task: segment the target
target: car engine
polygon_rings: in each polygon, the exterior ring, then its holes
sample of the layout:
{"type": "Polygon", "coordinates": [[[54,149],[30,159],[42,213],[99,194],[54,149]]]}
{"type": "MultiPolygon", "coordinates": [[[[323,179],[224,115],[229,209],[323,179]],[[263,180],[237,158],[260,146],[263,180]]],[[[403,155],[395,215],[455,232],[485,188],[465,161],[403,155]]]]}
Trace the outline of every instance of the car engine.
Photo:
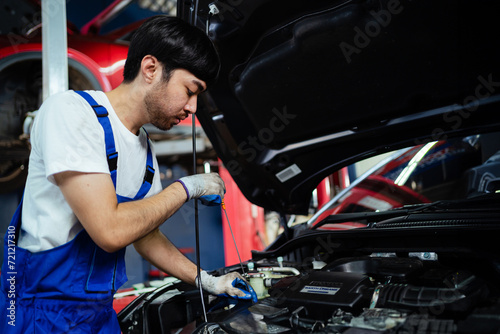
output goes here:
{"type": "Polygon", "coordinates": [[[399,257],[395,254],[374,254],[364,257],[341,259],[328,264],[315,261],[312,265],[322,268],[297,275],[290,275],[290,262],[284,268],[281,260],[276,267],[265,265],[253,270],[246,275],[254,287],[263,286],[262,290],[256,288],[260,299],[257,304],[251,305],[239,302],[211,312],[212,321],[199,328],[197,333],[249,333],[435,333],[479,333],[476,326],[468,329],[469,323],[476,323],[479,318],[484,318],[482,323],[486,328],[480,333],[495,332],[500,327],[499,304],[491,300],[491,292],[486,281],[465,270],[448,268],[440,264],[435,253],[409,253],[407,257],[399,257]],[[477,309],[482,305],[487,308],[481,311],[477,309]],[[258,278],[263,282],[257,283],[258,278]]]}
{"type": "MultiPolygon", "coordinates": [[[[255,304],[250,301],[206,296],[207,320],[203,322],[198,291],[179,281],[161,288],[151,294],[138,298],[119,314],[119,318],[124,333],[304,333],[420,333],[496,333],[500,327],[500,309],[498,285],[495,281],[497,268],[486,268],[486,262],[467,259],[445,258],[441,260],[436,252],[412,252],[408,253],[374,253],[367,255],[341,258],[326,262],[318,260],[296,262],[284,260],[281,256],[273,260],[265,259],[246,263],[244,276],[254,288],[259,300],[255,304]],[[474,268],[482,268],[480,274],[475,274],[474,268]]],[[[241,270],[238,265],[223,270],[241,270]]]]}

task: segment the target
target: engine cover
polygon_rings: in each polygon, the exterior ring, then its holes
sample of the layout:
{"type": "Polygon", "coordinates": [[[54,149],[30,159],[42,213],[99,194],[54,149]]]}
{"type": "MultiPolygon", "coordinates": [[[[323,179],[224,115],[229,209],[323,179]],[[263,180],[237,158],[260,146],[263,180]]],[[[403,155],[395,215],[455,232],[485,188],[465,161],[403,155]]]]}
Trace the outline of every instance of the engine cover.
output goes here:
{"type": "MultiPolygon", "coordinates": [[[[347,310],[357,310],[369,304],[369,293],[366,291],[372,287],[372,283],[368,277],[364,275],[355,273],[331,272],[311,272],[292,283],[283,291],[281,296],[278,296],[278,304],[289,307],[290,311],[297,307],[307,305],[306,310],[312,314],[320,318],[327,318],[332,315],[332,310],[339,308],[347,310]]],[[[274,295],[277,295],[275,291],[274,295]]]]}

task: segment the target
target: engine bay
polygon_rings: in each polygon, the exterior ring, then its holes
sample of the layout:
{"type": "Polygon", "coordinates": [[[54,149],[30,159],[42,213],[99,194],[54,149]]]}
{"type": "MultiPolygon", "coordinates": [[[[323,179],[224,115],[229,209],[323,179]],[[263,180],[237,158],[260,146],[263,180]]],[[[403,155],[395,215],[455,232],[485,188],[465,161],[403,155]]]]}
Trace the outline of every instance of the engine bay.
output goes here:
{"type": "Polygon", "coordinates": [[[197,333],[257,333],[464,333],[496,333],[500,325],[498,291],[486,280],[465,269],[450,268],[441,264],[436,253],[428,252],[408,253],[403,257],[389,253],[353,258],[344,258],[327,264],[316,261],[311,264],[315,269],[296,275],[289,275],[291,269],[299,265],[278,261],[278,266],[256,263],[256,268],[246,275],[254,287],[259,274],[264,290],[258,290],[259,302],[253,305],[242,303],[227,305],[222,309],[211,311],[211,321],[197,329],[197,333]],[[477,324],[479,319],[484,328],[478,332],[477,324]]]}
{"type": "MultiPolygon", "coordinates": [[[[326,261],[310,258],[304,261],[289,261],[280,256],[273,259],[268,258],[247,262],[243,275],[256,291],[259,302],[235,300],[213,296],[204,296],[207,312],[207,321],[203,319],[199,291],[179,281],[161,288],[151,294],[138,299],[119,315],[123,333],[363,333],[496,333],[500,327],[500,308],[498,282],[498,264],[490,259],[465,258],[452,253],[441,255],[435,252],[387,252],[356,256],[342,257],[326,261]]],[[[237,270],[241,273],[242,268],[236,265],[221,270],[225,272],[237,270]]]]}
{"type": "Polygon", "coordinates": [[[265,251],[252,251],[252,260],[211,271],[211,275],[220,276],[236,270],[251,284],[258,298],[257,302],[209,295],[183,282],[176,280],[135,299],[118,316],[123,333],[217,333],[337,333],[348,334],[407,333],[430,334],[467,333],[500,333],[500,250],[498,246],[500,227],[498,223],[497,194],[475,204],[474,209],[464,206],[448,208],[425,205],[401,211],[362,213],[354,215],[335,215],[326,222],[363,222],[367,227],[348,230],[329,231],[310,229],[305,225],[298,225],[288,232],[282,233],[265,251]]]}

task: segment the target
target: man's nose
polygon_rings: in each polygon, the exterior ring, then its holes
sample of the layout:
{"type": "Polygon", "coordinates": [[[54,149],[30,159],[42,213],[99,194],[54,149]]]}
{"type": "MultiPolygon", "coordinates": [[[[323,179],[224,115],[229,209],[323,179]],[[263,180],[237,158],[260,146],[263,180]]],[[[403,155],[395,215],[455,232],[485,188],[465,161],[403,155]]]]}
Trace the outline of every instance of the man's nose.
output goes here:
{"type": "Polygon", "coordinates": [[[189,113],[193,114],[196,113],[197,107],[197,96],[194,96],[190,98],[184,109],[189,113]]]}

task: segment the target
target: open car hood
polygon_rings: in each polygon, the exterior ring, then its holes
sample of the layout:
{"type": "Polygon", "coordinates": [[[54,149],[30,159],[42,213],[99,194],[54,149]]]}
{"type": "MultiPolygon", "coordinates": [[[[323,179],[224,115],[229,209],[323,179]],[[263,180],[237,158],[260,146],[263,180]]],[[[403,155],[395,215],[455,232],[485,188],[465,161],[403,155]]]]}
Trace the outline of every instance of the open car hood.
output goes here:
{"type": "Polygon", "coordinates": [[[306,213],[311,192],[323,178],[342,167],[373,155],[403,147],[470,133],[478,133],[498,128],[500,124],[500,62],[498,15],[500,4],[496,1],[412,1],[408,0],[352,1],[228,0],[224,1],[196,0],[178,2],[178,16],[207,32],[220,52],[222,66],[218,82],[201,98],[197,116],[217,153],[246,197],[252,202],[266,209],[289,213],[306,213]]]}

